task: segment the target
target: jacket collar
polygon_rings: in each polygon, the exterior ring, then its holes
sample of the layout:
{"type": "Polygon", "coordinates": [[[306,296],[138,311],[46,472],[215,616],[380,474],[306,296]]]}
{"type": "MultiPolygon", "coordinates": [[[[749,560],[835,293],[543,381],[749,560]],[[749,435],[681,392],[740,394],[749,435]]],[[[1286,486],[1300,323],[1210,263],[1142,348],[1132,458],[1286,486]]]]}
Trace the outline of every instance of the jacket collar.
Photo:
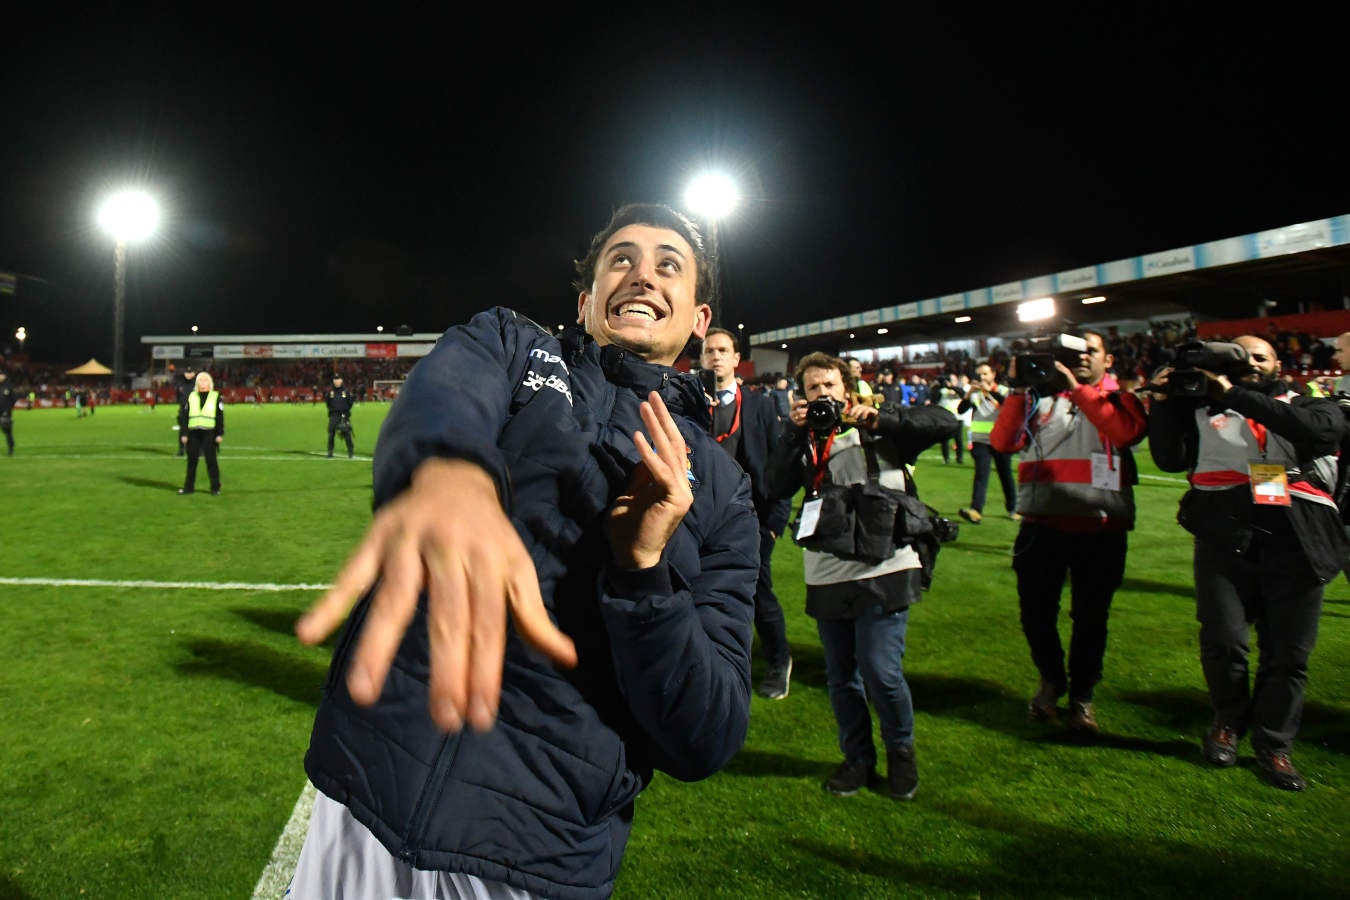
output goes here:
{"type": "Polygon", "coordinates": [[[643,398],[651,391],[657,391],[673,414],[693,419],[705,430],[710,426],[711,418],[701,384],[695,376],[667,366],[650,363],[633,352],[614,344],[600,346],[582,328],[570,326],[561,334],[560,341],[570,366],[589,358],[597,363],[607,380],[617,387],[631,390],[643,398]]]}

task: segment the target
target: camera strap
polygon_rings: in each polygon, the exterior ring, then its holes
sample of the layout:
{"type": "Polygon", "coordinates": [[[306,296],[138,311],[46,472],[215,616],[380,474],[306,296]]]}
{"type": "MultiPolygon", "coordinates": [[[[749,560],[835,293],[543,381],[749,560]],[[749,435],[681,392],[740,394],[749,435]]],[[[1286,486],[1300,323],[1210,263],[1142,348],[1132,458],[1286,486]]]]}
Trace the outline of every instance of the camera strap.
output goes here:
{"type": "Polygon", "coordinates": [[[814,471],[812,486],[812,495],[818,494],[826,472],[831,449],[837,432],[832,431],[821,447],[812,432],[808,444],[814,471]]]}

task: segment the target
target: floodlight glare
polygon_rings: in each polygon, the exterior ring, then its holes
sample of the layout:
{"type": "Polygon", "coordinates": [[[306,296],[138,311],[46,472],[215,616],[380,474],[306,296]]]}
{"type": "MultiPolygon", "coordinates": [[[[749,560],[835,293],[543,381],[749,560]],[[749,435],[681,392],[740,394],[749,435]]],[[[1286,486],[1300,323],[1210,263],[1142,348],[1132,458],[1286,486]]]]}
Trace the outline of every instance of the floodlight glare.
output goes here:
{"type": "Polygon", "coordinates": [[[972,321],[972,317],[968,315],[955,316],[954,322],[958,324],[968,323],[968,322],[972,321]]]}
{"type": "Polygon", "coordinates": [[[142,240],[154,233],[159,223],[160,213],[157,203],[145,192],[137,190],[126,190],[117,193],[108,198],[99,209],[97,215],[98,224],[119,242],[128,243],[142,240]]]}
{"type": "Polygon", "coordinates": [[[1057,313],[1053,297],[1045,297],[1020,303],[1017,308],[1017,316],[1019,321],[1024,322],[1038,321],[1053,317],[1057,313]]]}
{"type": "Polygon", "coordinates": [[[1086,305],[1101,303],[1106,301],[1106,296],[1093,296],[1091,297],[1085,297],[1080,300],[1081,304],[1086,305]]]}
{"type": "Polygon", "coordinates": [[[725,217],[736,207],[740,199],[739,192],[734,182],[728,177],[719,173],[710,173],[695,178],[686,190],[685,201],[690,211],[707,218],[715,220],[725,217]]]}

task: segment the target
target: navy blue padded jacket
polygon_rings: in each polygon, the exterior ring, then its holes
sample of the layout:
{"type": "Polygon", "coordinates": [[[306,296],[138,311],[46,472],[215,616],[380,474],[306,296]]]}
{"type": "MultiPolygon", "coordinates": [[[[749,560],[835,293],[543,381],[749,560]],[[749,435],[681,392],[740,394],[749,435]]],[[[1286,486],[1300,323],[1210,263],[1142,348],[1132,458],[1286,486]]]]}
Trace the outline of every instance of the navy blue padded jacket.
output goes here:
{"type": "Polygon", "coordinates": [[[374,459],[375,507],[402,493],[419,463],[433,456],[472,460],[494,477],[510,518],[534,562],[544,601],[557,625],[578,645],[578,668],[563,671],[509,631],[498,720],[490,732],[444,735],[428,716],[425,593],[376,705],[355,706],[345,688],[345,671],[370,598],[358,602],[338,640],[304,766],[315,787],[350,809],[394,855],[420,869],[461,871],[565,900],[610,895],[631,827],[634,801],[656,769],[682,780],[698,780],[719,771],[743,745],[748,726],[753,599],[760,541],[748,479],[708,435],[707,403],[697,379],[569,329],[561,339],[501,307],[450,329],[412,371],[382,426],[374,459]],[[638,406],[651,390],[659,391],[688,443],[693,505],[667,546],[662,563],[646,571],[625,571],[614,566],[604,532],[607,511],[638,460],[631,434],[643,429],[638,406]]]}

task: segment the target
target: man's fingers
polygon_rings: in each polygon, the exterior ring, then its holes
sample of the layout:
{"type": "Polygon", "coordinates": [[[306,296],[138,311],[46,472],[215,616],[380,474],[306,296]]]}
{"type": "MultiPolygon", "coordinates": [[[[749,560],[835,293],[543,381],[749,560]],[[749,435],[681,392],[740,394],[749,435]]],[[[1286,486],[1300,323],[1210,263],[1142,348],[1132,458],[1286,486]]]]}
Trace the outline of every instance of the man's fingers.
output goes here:
{"type": "Polygon", "coordinates": [[[513,565],[511,583],[507,586],[512,618],[516,629],[524,640],[558,664],[570,669],[577,665],[577,655],[574,641],[554,626],[544,605],[533,565],[527,559],[525,564],[513,565]]]}
{"type": "Polygon", "coordinates": [[[363,705],[370,705],[378,699],[391,663],[415,611],[423,580],[423,568],[416,542],[402,535],[394,536],[386,553],[382,580],[373,597],[347,676],[348,689],[354,701],[363,705]]]}
{"type": "Polygon", "coordinates": [[[448,733],[458,731],[462,725],[468,705],[470,637],[468,627],[470,613],[467,577],[460,559],[449,560],[442,557],[428,563],[428,636],[430,655],[429,704],[433,720],[448,733]]]}
{"type": "Polygon", "coordinates": [[[493,565],[497,560],[483,559],[471,560],[467,586],[467,603],[471,617],[467,635],[469,643],[467,708],[464,715],[471,726],[480,732],[490,729],[495,719],[498,707],[505,647],[509,569],[506,565],[493,565]]]}
{"type": "Polygon", "coordinates": [[[315,645],[327,638],[343,621],[354,604],[374,583],[379,571],[379,557],[382,546],[381,537],[372,530],[339,573],[332,587],[296,622],[295,631],[299,640],[308,645],[315,645]]]}

